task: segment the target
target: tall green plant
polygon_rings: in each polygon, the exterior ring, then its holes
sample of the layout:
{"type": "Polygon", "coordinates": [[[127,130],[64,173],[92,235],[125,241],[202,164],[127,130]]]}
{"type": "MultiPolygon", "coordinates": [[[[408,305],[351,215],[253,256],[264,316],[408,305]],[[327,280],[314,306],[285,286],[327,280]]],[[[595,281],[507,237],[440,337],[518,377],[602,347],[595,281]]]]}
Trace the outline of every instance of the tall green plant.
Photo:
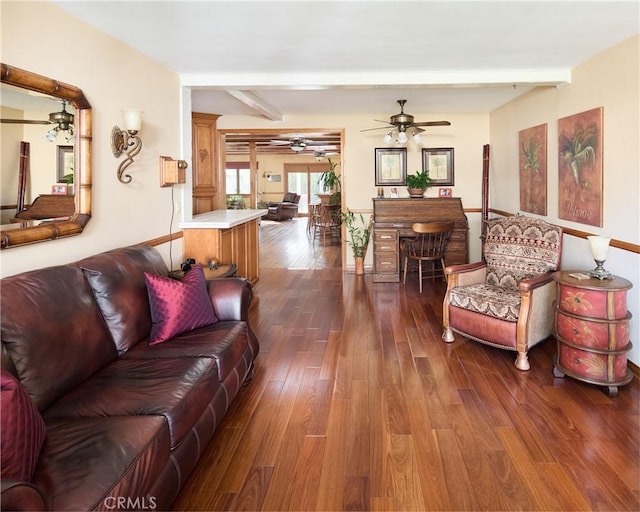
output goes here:
{"type": "Polygon", "coordinates": [[[356,216],[353,212],[348,209],[347,211],[342,213],[342,220],[345,224],[349,235],[349,239],[347,242],[351,247],[354,257],[364,257],[367,249],[370,237],[370,231],[371,225],[366,223],[362,214],[361,213],[356,216]]]}
{"type": "Polygon", "coordinates": [[[340,191],[341,184],[340,179],[340,175],[336,174],[335,169],[339,162],[332,162],[330,157],[328,161],[329,166],[328,170],[322,173],[319,178],[318,182],[322,189],[328,192],[333,190],[340,191]]]}

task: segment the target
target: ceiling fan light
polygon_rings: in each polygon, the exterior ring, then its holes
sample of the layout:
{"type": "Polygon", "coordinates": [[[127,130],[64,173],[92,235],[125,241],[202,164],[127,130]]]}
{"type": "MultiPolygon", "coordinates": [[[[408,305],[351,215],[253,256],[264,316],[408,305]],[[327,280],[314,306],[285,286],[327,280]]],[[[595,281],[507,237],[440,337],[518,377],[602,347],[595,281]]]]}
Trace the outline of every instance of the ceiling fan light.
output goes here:
{"type": "Polygon", "coordinates": [[[413,135],[412,137],[415,143],[420,144],[422,140],[420,134],[414,131],[413,135]]]}
{"type": "Polygon", "coordinates": [[[291,148],[294,152],[299,152],[303,151],[305,147],[304,145],[293,144],[292,143],[291,148]]]}
{"type": "Polygon", "coordinates": [[[398,135],[398,139],[397,139],[399,143],[406,143],[408,139],[408,138],[405,132],[404,131],[400,131],[398,135]]]}
{"type": "Polygon", "coordinates": [[[391,143],[392,139],[391,131],[384,136],[383,141],[386,145],[387,144],[391,143]]]}

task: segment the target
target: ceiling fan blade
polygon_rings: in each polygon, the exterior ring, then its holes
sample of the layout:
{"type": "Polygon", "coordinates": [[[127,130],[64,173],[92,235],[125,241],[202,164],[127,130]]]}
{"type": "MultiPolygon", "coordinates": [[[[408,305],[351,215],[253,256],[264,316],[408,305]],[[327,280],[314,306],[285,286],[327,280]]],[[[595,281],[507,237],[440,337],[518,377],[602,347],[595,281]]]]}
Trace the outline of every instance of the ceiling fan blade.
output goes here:
{"type": "Polygon", "coordinates": [[[49,121],[34,120],[12,119],[8,119],[2,118],[1,120],[0,118],[0,123],[13,124],[32,124],[47,125],[52,123],[49,121]]]}
{"type": "Polygon", "coordinates": [[[278,145],[290,145],[292,142],[288,140],[272,140],[268,142],[271,144],[278,145]]]}
{"type": "Polygon", "coordinates": [[[448,121],[429,121],[425,122],[414,123],[410,126],[449,126],[452,124],[448,121]]]}
{"type": "Polygon", "coordinates": [[[359,131],[362,132],[377,130],[381,130],[384,129],[389,130],[394,128],[394,126],[390,124],[388,124],[388,126],[374,128],[361,130],[359,131]]]}

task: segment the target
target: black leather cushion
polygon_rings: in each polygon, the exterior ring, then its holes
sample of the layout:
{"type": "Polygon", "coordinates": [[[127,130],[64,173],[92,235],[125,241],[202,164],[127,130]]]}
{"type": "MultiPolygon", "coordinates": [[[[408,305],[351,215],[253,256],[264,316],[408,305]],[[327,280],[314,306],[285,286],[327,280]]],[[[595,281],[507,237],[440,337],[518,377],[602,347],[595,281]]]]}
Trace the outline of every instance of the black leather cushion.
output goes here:
{"type": "Polygon", "coordinates": [[[170,431],[172,448],[178,445],[208,405],[219,386],[218,373],[215,358],[181,358],[179,359],[131,359],[115,361],[92,376],[49,408],[44,414],[45,420],[64,417],[152,415],[161,415],[166,418],[170,431]]]}
{"type": "Polygon", "coordinates": [[[145,509],[140,501],[137,507],[129,506],[129,510],[153,510],[147,494],[168,462],[170,450],[169,433],[165,420],[162,416],[133,416],[127,417],[72,418],[47,422],[48,436],[33,478],[34,484],[41,489],[48,502],[48,510],[66,511],[81,510],[122,510],[127,507],[115,507],[118,497],[147,499],[145,509]]]}

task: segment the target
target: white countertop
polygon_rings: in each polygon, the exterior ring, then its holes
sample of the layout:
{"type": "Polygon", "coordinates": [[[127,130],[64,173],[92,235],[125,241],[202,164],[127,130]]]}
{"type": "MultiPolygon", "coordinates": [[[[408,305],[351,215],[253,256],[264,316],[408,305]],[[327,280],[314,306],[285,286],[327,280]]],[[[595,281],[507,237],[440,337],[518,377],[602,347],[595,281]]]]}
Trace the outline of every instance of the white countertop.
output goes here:
{"type": "Polygon", "coordinates": [[[268,213],[268,209],[239,209],[237,210],[217,210],[204,213],[194,216],[192,220],[180,223],[179,227],[183,229],[198,228],[206,228],[223,229],[230,228],[260,218],[268,213]]]}

